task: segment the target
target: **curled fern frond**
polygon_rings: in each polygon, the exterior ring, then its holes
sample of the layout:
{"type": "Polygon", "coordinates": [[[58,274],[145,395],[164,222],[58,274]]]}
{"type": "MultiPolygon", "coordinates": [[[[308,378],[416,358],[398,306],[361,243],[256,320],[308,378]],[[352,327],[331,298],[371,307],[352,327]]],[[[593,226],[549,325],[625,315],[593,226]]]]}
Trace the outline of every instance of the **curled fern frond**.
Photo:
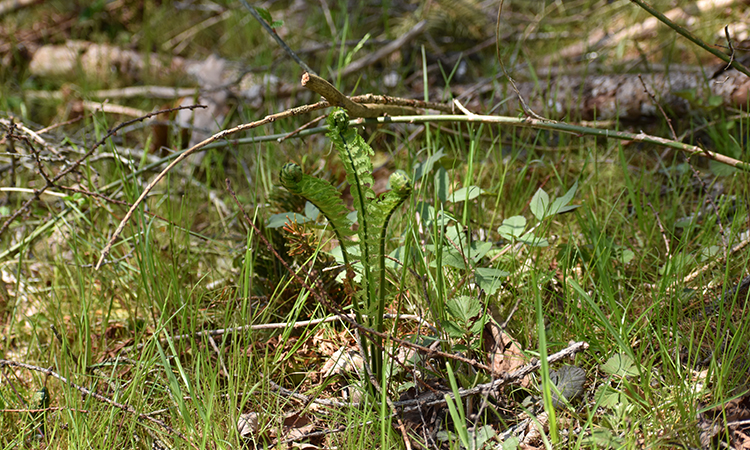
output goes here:
{"type": "Polygon", "coordinates": [[[320,210],[329,222],[341,246],[344,258],[348,265],[348,256],[346,251],[347,237],[355,234],[351,229],[351,224],[347,218],[348,211],[341,198],[341,193],[328,182],[303,173],[301,167],[293,163],[287,163],[282,168],[280,174],[280,180],[283,186],[292,193],[302,196],[320,210]]]}
{"type": "Polygon", "coordinates": [[[280,174],[280,179],[283,185],[289,189],[289,185],[293,185],[300,182],[303,176],[303,172],[300,166],[294,163],[286,163],[282,168],[280,174]]]}
{"type": "Polygon", "coordinates": [[[398,171],[391,174],[389,181],[391,188],[395,193],[401,197],[406,198],[410,195],[412,190],[411,181],[409,177],[402,171],[398,171]]]}

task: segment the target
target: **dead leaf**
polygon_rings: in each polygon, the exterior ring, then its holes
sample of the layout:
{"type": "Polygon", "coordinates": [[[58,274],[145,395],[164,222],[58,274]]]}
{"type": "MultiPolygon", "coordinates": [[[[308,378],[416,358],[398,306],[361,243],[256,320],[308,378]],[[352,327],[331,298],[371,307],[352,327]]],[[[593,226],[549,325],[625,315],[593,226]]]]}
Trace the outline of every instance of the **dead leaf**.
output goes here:
{"type": "Polygon", "coordinates": [[[258,414],[254,412],[249,412],[251,413],[241,414],[238,420],[237,428],[239,433],[241,437],[245,438],[249,438],[254,436],[258,434],[259,429],[259,425],[258,414]]]}
{"type": "Polygon", "coordinates": [[[745,395],[717,406],[701,414],[699,426],[703,429],[700,437],[702,448],[710,448],[717,447],[717,441],[738,449],[750,449],[750,394],[745,395]]]}
{"type": "Polygon", "coordinates": [[[313,421],[305,414],[301,415],[297,413],[293,413],[284,418],[281,440],[295,440],[302,439],[306,435],[313,431],[315,427],[313,421]]]}
{"type": "Polygon", "coordinates": [[[333,375],[343,375],[357,373],[364,367],[363,360],[358,351],[346,348],[342,348],[337,351],[329,358],[321,369],[320,372],[325,379],[333,375]]]}
{"type": "MultiPolygon", "coordinates": [[[[503,331],[495,321],[491,320],[485,327],[485,346],[488,350],[492,368],[493,376],[497,377],[503,374],[514,371],[527,363],[527,359],[522,350],[520,344],[509,335],[503,331]]],[[[529,387],[531,383],[529,375],[521,379],[521,386],[525,388],[529,387]]]]}

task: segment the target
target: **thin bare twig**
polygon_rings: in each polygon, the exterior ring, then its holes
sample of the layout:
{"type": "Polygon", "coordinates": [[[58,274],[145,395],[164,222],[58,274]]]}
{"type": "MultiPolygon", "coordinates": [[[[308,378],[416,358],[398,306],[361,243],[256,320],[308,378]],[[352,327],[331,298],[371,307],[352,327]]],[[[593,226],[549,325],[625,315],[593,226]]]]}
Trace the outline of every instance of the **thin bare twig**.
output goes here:
{"type": "Polygon", "coordinates": [[[715,259],[711,261],[707,264],[697,269],[686,276],[682,279],[682,284],[686,285],[694,280],[699,276],[717,264],[725,261],[727,256],[735,253],[747,247],[750,243],[750,236],[749,236],[731,248],[727,254],[721,258],[715,259]]]}
{"type": "Polygon", "coordinates": [[[695,44],[723,61],[729,63],[727,64],[745,75],[750,76],[750,70],[744,65],[732,57],[712,47],[683,27],[675,23],[662,13],[657,10],[643,0],[630,0],[653,16],[676,32],[695,44]]]}
{"type": "Polygon", "coordinates": [[[285,118],[314,111],[328,106],[327,102],[319,102],[311,105],[306,105],[294,108],[275,114],[269,115],[262,119],[257,121],[240,125],[230,129],[220,131],[190,148],[176,158],[151,181],[146,187],[130,209],[123,218],[105,247],[102,251],[98,262],[95,267],[96,271],[100,268],[117,239],[124,229],[125,226],[140,205],[157,184],[165,177],[168,172],[192,154],[209,144],[216,141],[221,140],[233,134],[254,128],[285,118]]]}
{"type": "Polygon", "coordinates": [[[157,111],[138,118],[127,121],[120,124],[109,131],[101,140],[96,143],[83,155],[66,168],[59,172],[56,176],[51,179],[52,184],[48,183],[40,188],[34,191],[34,195],[29,199],[6,220],[0,228],[0,236],[4,233],[13,221],[14,221],[30,207],[33,202],[37,201],[44,192],[62,178],[75,170],[113,135],[123,128],[134,123],[142,121],[159,114],[185,109],[205,108],[201,105],[189,105],[157,111]]]}
{"type": "Polygon", "coordinates": [[[730,51],[730,60],[727,65],[723,70],[724,71],[728,70],[731,66],[735,58],[735,50],[732,43],[731,36],[730,37],[728,26],[725,26],[724,29],[728,47],[730,51]]]}
{"type": "Polygon", "coordinates": [[[412,108],[386,104],[381,105],[356,103],[342,93],[326,80],[312,73],[305,73],[302,77],[302,86],[324,97],[331,105],[343,107],[349,113],[350,117],[359,117],[370,118],[385,115],[398,115],[413,114],[417,112],[412,108]]]}
{"type": "Polygon", "coordinates": [[[667,256],[671,259],[671,251],[670,246],[669,239],[660,219],[658,213],[650,201],[647,201],[647,204],[651,209],[654,215],[665,245],[667,256]]]}
{"type": "MultiPolygon", "coordinates": [[[[476,387],[468,389],[459,389],[459,397],[463,398],[470,395],[482,394],[494,392],[500,388],[523,378],[541,367],[541,363],[538,359],[525,365],[514,371],[501,376],[489,383],[477,385],[476,387]]],[[[451,392],[447,393],[438,392],[440,393],[428,393],[419,398],[409,400],[394,402],[395,406],[404,408],[402,412],[407,412],[425,407],[440,405],[446,403],[445,396],[455,399],[455,395],[451,392]]],[[[587,342],[580,341],[572,344],[560,351],[548,356],[547,360],[550,364],[574,355],[579,352],[586,350],[589,346],[587,342]]]]}
{"type": "Polygon", "coordinates": [[[275,31],[259,14],[254,7],[253,7],[245,0],[240,0],[240,1],[250,13],[282,48],[304,71],[311,73],[315,73],[306,63],[299,58],[296,54],[281,38],[275,31]]]}

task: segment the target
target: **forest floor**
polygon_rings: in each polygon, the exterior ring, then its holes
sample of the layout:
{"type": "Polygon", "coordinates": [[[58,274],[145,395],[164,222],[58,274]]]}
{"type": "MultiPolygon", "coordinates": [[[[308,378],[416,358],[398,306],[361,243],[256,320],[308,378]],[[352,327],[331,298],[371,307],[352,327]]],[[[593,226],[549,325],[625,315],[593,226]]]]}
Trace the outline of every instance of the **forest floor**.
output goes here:
{"type": "Polygon", "coordinates": [[[652,6],[684,29],[670,28],[632,0],[386,2],[268,2],[253,9],[241,2],[0,2],[0,448],[472,448],[750,448],[750,336],[749,305],[750,83],[745,67],[750,7],[739,0],[655,1],[652,6]]]}

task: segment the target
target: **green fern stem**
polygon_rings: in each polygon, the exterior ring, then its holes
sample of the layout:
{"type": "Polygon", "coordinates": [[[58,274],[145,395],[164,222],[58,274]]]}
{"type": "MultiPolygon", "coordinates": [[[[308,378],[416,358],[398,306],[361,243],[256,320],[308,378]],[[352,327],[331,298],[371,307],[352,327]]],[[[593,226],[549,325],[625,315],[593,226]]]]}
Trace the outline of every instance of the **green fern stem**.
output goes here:
{"type": "Polygon", "coordinates": [[[383,333],[383,320],[385,304],[386,290],[386,270],[385,259],[386,253],[385,246],[387,238],[387,230],[390,219],[395,212],[406,200],[410,195],[412,191],[411,183],[408,177],[402,172],[394,172],[389,179],[392,190],[384,194],[379,205],[385,212],[385,218],[381,228],[381,235],[379,241],[379,262],[380,278],[378,302],[378,331],[383,333]]]}

